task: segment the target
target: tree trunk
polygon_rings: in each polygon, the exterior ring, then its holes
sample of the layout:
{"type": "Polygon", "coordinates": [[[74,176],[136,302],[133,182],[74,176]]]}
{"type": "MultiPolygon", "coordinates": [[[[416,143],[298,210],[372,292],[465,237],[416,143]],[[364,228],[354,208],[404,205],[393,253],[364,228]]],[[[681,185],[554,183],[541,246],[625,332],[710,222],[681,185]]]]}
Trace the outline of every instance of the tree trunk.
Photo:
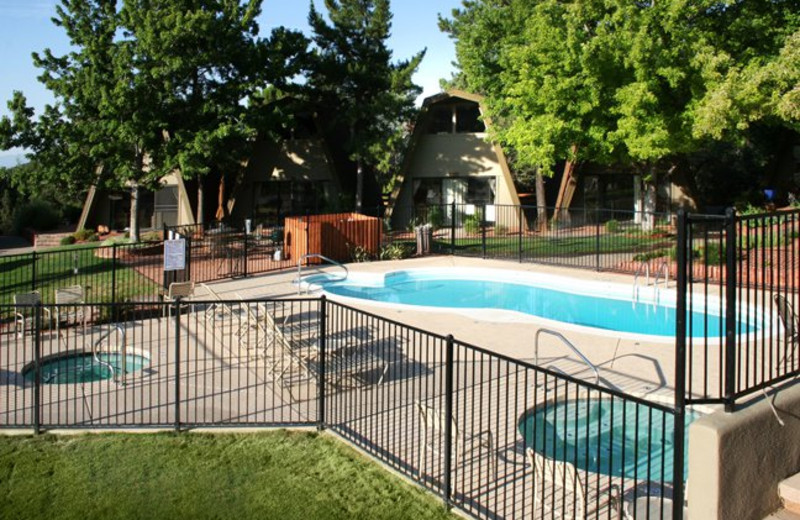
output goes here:
{"type": "Polygon", "coordinates": [[[541,231],[545,230],[546,228],[548,218],[547,215],[546,200],[544,184],[544,179],[539,169],[537,169],[535,176],[535,190],[537,209],[537,229],[541,231]]]}
{"type": "Polygon", "coordinates": [[[356,182],[355,212],[359,213],[362,211],[363,201],[363,190],[364,180],[363,167],[360,157],[357,161],[356,182]]]}
{"type": "Polygon", "coordinates": [[[137,181],[133,181],[130,190],[130,211],[129,232],[130,240],[135,243],[139,242],[138,210],[139,200],[139,186],[137,181]]]}
{"type": "Polygon", "coordinates": [[[202,177],[198,177],[197,194],[197,202],[196,223],[202,226],[204,223],[204,194],[203,181],[202,177]]]}

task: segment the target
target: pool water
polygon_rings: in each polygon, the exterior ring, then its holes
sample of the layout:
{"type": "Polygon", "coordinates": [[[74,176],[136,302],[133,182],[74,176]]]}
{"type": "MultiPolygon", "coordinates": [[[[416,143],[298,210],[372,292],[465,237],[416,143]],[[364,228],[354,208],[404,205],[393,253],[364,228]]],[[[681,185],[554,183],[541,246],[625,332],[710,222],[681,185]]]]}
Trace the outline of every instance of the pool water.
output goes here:
{"type": "MultiPolygon", "coordinates": [[[[519,423],[519,430],[525,441],[525,445],[550,458],[575,464],[576,468],[602,474],[671,483],[673,479],[673,462],[674,420],[671,414],[635,402],[607,399],[591,399],[587,400],[571,400],[547,406],[541,406],[523,415],[519,423]]],[[[687,410],[685,430],[687,445],[689,424],[700,416],[687,410]]],[[[688,447],[684,452],[684,481],[688,475],[688,447]]]]}
{"type": "MultiPolygon", "coordinates": [[[[112,379],[112,371],[105,363],[110,364],[118,378],[122,373],[123,360],[121,353],[101,353],[97,356],[103,363],[98,363],[91,353],[80,353],[67,356],[52,358],[41,363],[40,370],[42,384],[64,384],[85,383],[112,379]]],[[[125,358],[126,373],[131,373],[142,369],[149,364],[149,359],[141,355],[127,354],[125,358]]],[[[35,369],[31,365],[24,373],[25,380],[32,382],[35,380],[35,369]]]]}
{"type": "MultiPolygon", "coordinates": [[[[473,272],[470,279],[453,273],[401,271],[390,274],[376,281],[356,280],[326,283],[321,279],[317,281],[327,293],[344,297],[408,305],[463,309],[496,309],[518,312],[560,322],[618,332],[655,336],[674,337],[676,313],[675,306],[632,301],[632,290],[630,286],[622,288],[613,295],[587,292],[588,283],[572,282],[573,287],[561,285],[557,288],[493,279],[474,279],[477,275],[473,272]]],[[[725,321],[721,316],[694,310],[688,323],[692,323],[691,336],[703,337],[724,331],[725,321]]],[[[753,331],[753,325],[740,323],[739,334],[753,331]]],[[[519,272],[507,275],[523,277],[519,272]]]]}

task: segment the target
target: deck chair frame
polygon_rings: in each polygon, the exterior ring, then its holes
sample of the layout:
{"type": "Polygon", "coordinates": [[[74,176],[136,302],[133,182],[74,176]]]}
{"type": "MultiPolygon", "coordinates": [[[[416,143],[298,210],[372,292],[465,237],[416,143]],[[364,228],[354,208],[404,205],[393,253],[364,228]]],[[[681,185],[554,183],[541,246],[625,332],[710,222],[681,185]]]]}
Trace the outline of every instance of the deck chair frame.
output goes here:
{"type": "MultiPolygon", "coordinates": [[[[35,306],[42,304],[41,296],[38,290],[29,292],[14,294],[13,298],[15,307],[14,314],[14,319],[15,333],[18,337],[23,338],[28,327],[26,322],[32,322],[35,318],[35,306]]],[[[46,307],[42,307],[43,314],[46,316],[46,323],[50,326],[51,318],[51,314],[50,309],[46,307]]]]}

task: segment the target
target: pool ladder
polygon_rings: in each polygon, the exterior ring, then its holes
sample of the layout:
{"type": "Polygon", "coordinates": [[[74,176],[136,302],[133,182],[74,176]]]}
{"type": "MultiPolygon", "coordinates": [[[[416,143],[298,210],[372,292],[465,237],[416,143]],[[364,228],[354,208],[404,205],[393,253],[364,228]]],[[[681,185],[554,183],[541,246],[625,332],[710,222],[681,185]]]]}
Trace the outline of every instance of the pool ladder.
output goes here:
{"type": "Polygon", "coordinates": [[[110,371],[113,383],[125,385],[124,379],[127,372],[126,361],[127,363],[126,340],[126,332],[124,327],[117,323],[115,326],[103,334],[94,344],[92,350],[93,358],[98,364],[107,368],[110,371]],[[117,372],[111,363],[100,359],[99,355],[101,346],[115,331],[122,340],[121,346],[122,360],[121,368],[123,380],[120,382],[117,376],[117,372]]]}
{"type": "MultiPolygon", "coordinates": [[[[645,277],[645,287],[650,286],[650,266],[648,261],[641,261],[635,273],[633,284],[633,304],[635,305],[639,299],[639,278],[643,270],[645,277]]],[[[653,285],[655,294],[653,305],[656,306],[659,300],[659,282],[663,272],[664,289],[668,289],[669,279],[669,266],[667,261],[663,260],[656,270],[656,274],[653,285]]]]}
{"type": "Polygon", "coordinates": [[[595,385],[599,384],[600,378],[599,371],[596,365],[589,361],[578,348],[559,332],[548,329],[538,329],[535,336],[535,341],[534,364],[538,366],[539,350],[539,339],[542,334],[550,335],[557,338],[575,354],[593,371],[595,378],[595,385]]]}
{"type": "MultiPolygon", "coordinates": [[[[318,258],[328,263],[339,267],[344,270],[344,277],[332,279],[327,281],[341,281],[347,279],[349,275],[349,271],[347,267],[342,264],[321,254],[312,253],[303,255],[298,259],[297,268],[297,278],[293,281],[298,284],[298,295],[302,294],[302,276],[303,261],[312,258],[318,258]]],[[[328,274],[322,270],[312,265],[308,265],[305,267],[314,267],[315,271],[322,274],[328,274]]]]}

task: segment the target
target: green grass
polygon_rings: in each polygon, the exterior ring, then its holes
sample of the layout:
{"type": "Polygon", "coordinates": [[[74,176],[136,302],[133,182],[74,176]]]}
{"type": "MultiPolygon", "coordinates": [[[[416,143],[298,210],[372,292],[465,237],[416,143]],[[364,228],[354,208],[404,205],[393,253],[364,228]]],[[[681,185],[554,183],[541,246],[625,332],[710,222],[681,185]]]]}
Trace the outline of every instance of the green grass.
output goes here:
{"type": "MultiPolygon", "coordinates": [[[[49,249],[42,253],[37,252],[36,269],[36,289],[40,292],[45,303],[53,303],[55,289],[75,284],[91,287],[86,300],[95,303],[112,301],[112,270],[115,264],[111,258],[103,258],[96,255],[96,247],[87,247],[83,245],[49,249]],[[74,274],[73,267],[78,264],[78,275],[74,274]]],[[[32,290],[31,283],[33,272],[33,255],[19,255],[11,257],[0,257],[0,271],[2,275],[0,282],[0,304],[13,304],[13,294],[32,290]]],[[[116,301],[124,301],[127,297],[154,293],[159,287],[156,283],[118,261],[116,277],[116,301]]]]}
{"type": "Polygon", "coordinates": [[[0,518],[31,519],[137,519],[170,518],[257,519],[449,519],[454,518],[436,498],[394,476],[344,444],[328,436],[307,432],[272,431],[258,434],[92,434],[76,436],[0,436],[0,518]]]}
{"type": "MultiPolygon", "coordinates": [[[[597,240],[595,236],[587,237],[551,237],[533,238],[525,237],[522,243],[523,255],[528,256],[557,256],[594,254],[597,250],[597,240]]],[[[659,238],[654,238],[643,235],[628,236],[616,235],[601,235],[599,243],[599,253],[636,252],[645,249],[668,247],[674,244],[674,240],[659,238]]],[[[486,237],[486,253],[519,252],[519,237],[510,236],[508,237],[486,237]]],[[[457,238],[455,242],[456,251],[474,249],[481,250],[482,246],[481,236],[468,238],[457,238]]],[[[436,241],[437,247],[447,250],[450,246],[450,239],[436,241]]]]}

